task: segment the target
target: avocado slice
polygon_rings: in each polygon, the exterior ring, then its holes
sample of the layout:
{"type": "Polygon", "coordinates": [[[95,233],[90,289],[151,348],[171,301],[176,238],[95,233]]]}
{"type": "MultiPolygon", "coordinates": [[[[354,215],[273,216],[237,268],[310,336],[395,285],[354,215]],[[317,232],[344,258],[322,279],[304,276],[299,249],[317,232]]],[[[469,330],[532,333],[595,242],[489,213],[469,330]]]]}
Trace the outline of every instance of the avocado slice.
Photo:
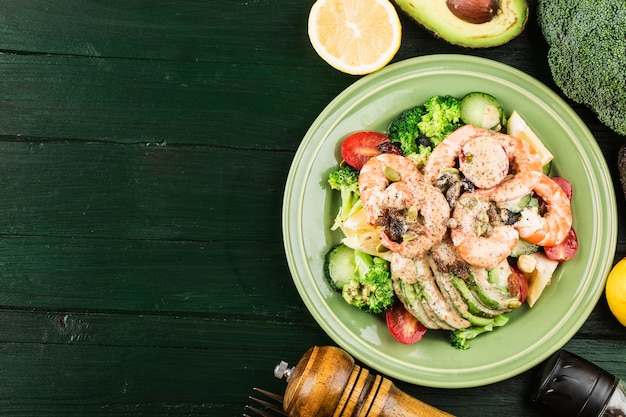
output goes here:
{"type": "Polygon", "coordinates": [[[469,322],[471,326],[485,326],[492,323],[492,319],[474,315],[470,310],[470,306],[465,300],[463,296],[458,292],[452,281],[453,275],[449,273],[445,273],[438,269],[434,261],[430,257],[429,263],[438,286],[442,294],[447,301],[458,313],[461,317],[469,322]]]}
{"type": "Polygon", "coordinates": [[[490,270],[472,267],[470,270],[469,287],[476,295],[478,299],[488,307],[503,312],[507,312],[521,305],[518,298],[509,294],[503,283],[498,271],[498,267],[495,267],[490,270]]]}
{"type": "Polygon", "coordinates": [[[451,330],[448,325],[437,317],[427,304],[422,302],[424,297],[416,284],[419,279],[415,265],[411,259],[405,258],[395,254],[393,258],[395,260],[391,264],[391,274],[395,292],[398,297],[406,309],[414,315],[426,328],[433,329],[442,329],[451,330]]]}
{"type": "Polygon", "coordinates": [[[468,305],[469,311],[474,315],[487,318],[492,318],[502,313],[501,311],[497,311],[488,307],[478,299],[474,293],[469,288],[464,280],[453,275],[450,278],[451,282],[463,298],[468,305]]]}
{"type": "Polygon", "coordinates": [[[424,298],[421,304],[429,306],[437,317],[454,329],[465,328],[470,327],[470,322],[462,317],[459,313],[448,301],[438,286],[435,280],[434,274],[430,266],[426,260],[415,260],[415,263],[419,280],[416,285],[421,291],[424,298]]]}
{"type": "Polygon", "coordinates": [[[504,44],[510,41],[520,34],[524,28],[528,19],[529,10],[526,0],[484,0],[473,2],[458,0],[394,0],[397,6],[405,13],[436,36],[452,44],[470,48],[483,48],[492,47],[504,44]]]}
{"type": "Polygon", "coordinates": [[[396,292],[405,308],[410,312],[428,329],[442,329],[442,324],[437,322],[430,318],[430,317],[423,308],[420,300],[414,285],[410,285],[404,284],[403,278],[397,278],[394,283],[395,284],[396,292]]]}

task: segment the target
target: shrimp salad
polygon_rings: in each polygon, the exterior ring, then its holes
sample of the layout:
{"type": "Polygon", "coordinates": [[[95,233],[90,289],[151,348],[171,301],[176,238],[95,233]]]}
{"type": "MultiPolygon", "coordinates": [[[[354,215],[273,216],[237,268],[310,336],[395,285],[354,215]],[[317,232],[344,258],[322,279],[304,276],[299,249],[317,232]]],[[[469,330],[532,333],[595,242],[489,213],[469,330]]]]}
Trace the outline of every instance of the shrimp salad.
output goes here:
{"type": "Polygon", "coordinates": [[[388,267],[388,277],[366,282],[359,262],[330,256],[338,247],[331,248],[327,256],[326,275],[335,289],[342,291],[340,280],[351,281],[351,295],[343,294],[346,301],[359,307],[384,301],[383,307],[369,312],[384,312],[390,332],[400,343],[415,343],[428,330],[449,330],[451,345],[462,350],[469,347],[468,340],[508,322],[507,313],[524,305],[534,306],[558,265],[573,257],[579,244],[572,226],[571,185],[567,180],[550,176],[553,157],[516,111],[507,118],[496,98],[484,93],[472,93],[465,97],[437,96],[405,112],[392,122],[387,132],[358,132],[343,139],[340,171],[353,173],[355,183],[348,198],[349,179],[339,185],[329,180],[333,189],[341,191],[342,207],[332,228],[342,230],[342,254],[366,254],[388,267]],[[394,298],[382,301],[376,290],[388,284],[394,298]]]}

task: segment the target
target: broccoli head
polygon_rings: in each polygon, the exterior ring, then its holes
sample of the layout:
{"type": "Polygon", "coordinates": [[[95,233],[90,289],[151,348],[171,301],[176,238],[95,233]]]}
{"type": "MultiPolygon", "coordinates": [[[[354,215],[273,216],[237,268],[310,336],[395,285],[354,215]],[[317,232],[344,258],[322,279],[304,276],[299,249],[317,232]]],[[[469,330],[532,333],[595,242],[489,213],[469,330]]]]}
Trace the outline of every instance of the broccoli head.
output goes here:
{"type": "Polygon", "coordinates": [[[418,140],[420,133],[418,125],[426,111],[423,106],[415,106],[402,112],[399,117],[392,121],[388,129],[388,136],[391,142],[399,145],[404,155],[410,155],[418,152],[418,140]]]}
{"type": "Polygon", "coordinates": [[[591,109],[597,116],[600,121],[621,135],[626,135],[626,7],[623,0],[538,0],[537,16],[543,35],[549,45],[548,60],[552,76],[556,84],[568,98],[591,109]]]}
{"type": "Polygon", "coordinates": [[[356,273],[354,278],[347,282],[342,289],[342,296],[348,303],[362,310],[372,313],[381,313],[394,303],[395,299],[395,294],[391,278],[389,262],[377,257],[375,257],[359,251],[355,251],[355,255],[356,273]]]}
{"type": "Polygon", "coordinates": [[[499,327],[505,325],[509,319],[507,315],[500,315],[493,318],[492,322],[484,326],[474,326],[455,330],[450,332],[450,341],[452,346],[458,349],[466,350],[470,348],[469,340],[473,339],[483,333],[492,331],[495,327],[499,327]]]}
{"type": "Polygon", "coordinates": [[[341,224],[344,221],[361,208],[360,192],[358,184],[358,178],[359,172],[355,169],[346,165],[330,173],[328,179],[328,183],[332,189],[340,191],[341,201],[340,208],[336,217],[332,230],[337,229],[341,224]]]}
{"type": "Polygon", "coordinates": [[[453,96],[447,95],[440,95],[432,97],[423,104],[426,111],[418,125],[420,132],[430,139],[433,145],[436,146],[455,130],[462,126],[461,117],[461,101],[453,96]]]}
{"type": "Polygon", "coordinates": [[[403,154],[419,165],[423,165],[430,155],[432,149],[445,139],[448,134],[462,126],[460,108],[461,100],[449,95],[440,95],[429,98],[424,104],[407,109],[391,122],[388,129],[388,135],[391,142],[400,146],[403,154]]]}

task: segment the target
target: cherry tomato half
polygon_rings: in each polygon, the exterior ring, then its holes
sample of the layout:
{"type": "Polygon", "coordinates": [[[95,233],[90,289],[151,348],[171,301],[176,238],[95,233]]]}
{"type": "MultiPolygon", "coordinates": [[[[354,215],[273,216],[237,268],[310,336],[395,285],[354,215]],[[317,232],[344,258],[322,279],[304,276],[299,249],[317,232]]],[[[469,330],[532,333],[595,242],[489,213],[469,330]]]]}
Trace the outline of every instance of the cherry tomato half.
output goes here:
{"type": "Polygon", "coordinates": [[[346,163],[359,171],[362,167],[369,159],[382,153],[380,149],[380,145],[386,142],[390,142],[390,140],[385,134],[371,131],[363,131],[352,134],[345,139],[344,140],[341,146],[341,154],[346,163]]]}
{"type": "Polygon", "coordinates": [[[407,311],[401,303],[397,302],[386,310],[386,320],[387,326],[394,339],[403,344],[413,344],[419,341],[427,331],[427,328],[420,322],[413,315],[407,311]]]}
{"type": "Polygon", "coordinates": [[[576,253],[578,248],[578,242],[577,235],[572,227],[569,232],[564,241],[557,245],[553,246],[547,246],[543,248],[546,255],[549,259],[561,262],[571,259],[576,253]]]}
{"type": "Polygon", "coordinates": [[[528,282],[525,277],[523,273],[516,268],[511,265],[511,270],[513,275],[517,278],[517,284],[519,287],[519,302],[524,303],[527,297],[529,288],[528,282]]]}

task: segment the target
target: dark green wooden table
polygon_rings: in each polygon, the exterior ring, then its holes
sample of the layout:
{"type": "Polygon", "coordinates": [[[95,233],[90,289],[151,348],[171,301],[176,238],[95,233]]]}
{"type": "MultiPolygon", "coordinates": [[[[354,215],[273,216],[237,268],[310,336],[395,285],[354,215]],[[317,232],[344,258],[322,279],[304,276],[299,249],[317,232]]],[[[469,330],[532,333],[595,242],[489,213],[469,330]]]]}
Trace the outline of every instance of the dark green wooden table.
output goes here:
{"type": "MultiPolygon", "coordinates": [[[[0,416],[239,416],[254,385],[280,392],[285,385],[271,376],[274,366],[281,358],[295,363],[311,345],[333,344],[308,313],[293,284],[284,255],[281,232],[282,193],[290,163],[306,130],[326,104],[358,78],[337,72],[320,60],[308,42],[306,24],[311,1],[153,0],[0,0],[0,377],[0,416]]],[[[488,387],[452,390],[425,388],[398,382],[399,388],[458,416],[539,416],[526,399],[532,371],[488,387]]],[[[546,49],[535,21],[534,10],[524,34],[506,46],[485,50],[466,50],[440,42],[403,17],[404,39],[396,60],[436,53],[463,53],[496,59],[526,72],[553,87],[546,61],[546,49]]],[[[626,330],[611,317],[603,297],[587,322],[565,347],[626,378],[626,330]]],[[[616,179],[616,151],[625,140],[601,125],[589,110],[574,106],[596,137],[616,179]]],[[[607,260],[626,255],[626,209],[617,182],[620,230],[617,254],[606,253],[607,260]]]]}

